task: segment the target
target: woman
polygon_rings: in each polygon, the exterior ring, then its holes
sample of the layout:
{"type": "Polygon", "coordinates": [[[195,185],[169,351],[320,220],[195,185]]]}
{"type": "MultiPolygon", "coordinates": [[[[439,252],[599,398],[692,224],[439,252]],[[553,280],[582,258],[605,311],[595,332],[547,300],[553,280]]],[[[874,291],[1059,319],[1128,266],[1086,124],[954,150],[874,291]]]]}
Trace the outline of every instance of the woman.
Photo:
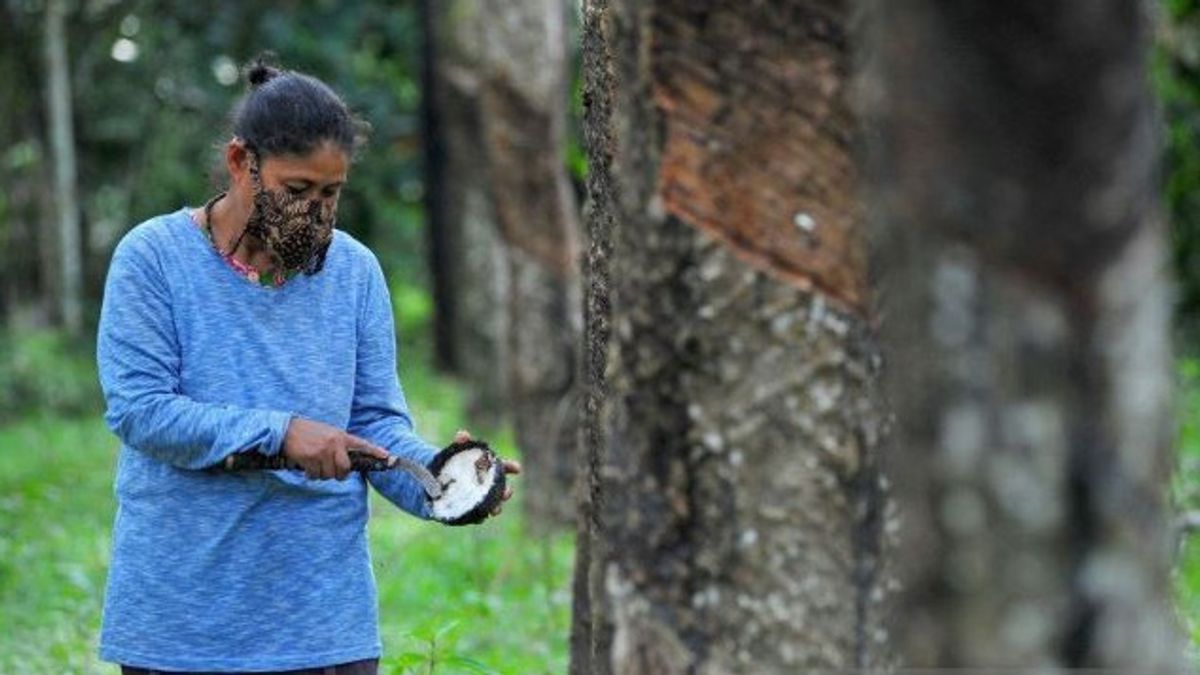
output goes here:
{"type": "MultiPolygon", "coordinates": [[[[367,543],[367,482],[400,508],[420,518],[429,518],[422,488],[399,470],[363,475],[350,470],[350,449],[381,457],[395,454],[427,464],[439,449],[417,437],[397,375],[393,319],[387,284],[374,253],[334,225],[337,200],[361,137],[360,126],[337,95],[314,77],[269,67],[260,59],[246,71],[250,89],[232,115],[232,138],[224,149],[230,187],[200,208],[184,208],[143,222],[121,238],[110,263],[99,327],[97,352],[108,425],[122,441],[116,478],[117,510],[99,650],[103,659],[122,664],[124,673],[165,671],[374,673],[380,653],[375,589],[367,543]],[[283,455],[305,471],[223,472],[208,470],[230,454],[248,450],[283,455]]],[[[506,473],[520,471],[516,462],[505,462],[506,473]]]]}

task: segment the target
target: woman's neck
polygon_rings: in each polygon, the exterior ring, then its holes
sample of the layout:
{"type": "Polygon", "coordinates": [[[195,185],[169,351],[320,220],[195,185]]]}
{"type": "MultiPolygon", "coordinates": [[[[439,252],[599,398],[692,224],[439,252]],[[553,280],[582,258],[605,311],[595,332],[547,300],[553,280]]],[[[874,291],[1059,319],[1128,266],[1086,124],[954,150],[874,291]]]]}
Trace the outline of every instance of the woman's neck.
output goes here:
{"type": "MultiPolygon", "coordinates": [[[[211,210],[213,222],[209,224],[214,239],[220,251],[227,252],[242,233],[248,217],[228,194],[216,202],[211,210]]],[[[269,270],[275,265],[264,244],[256,237],[250,234],[245,234],[233,255],[234,259],[244,264],[249,265],[262,273],[269,270]]]]}

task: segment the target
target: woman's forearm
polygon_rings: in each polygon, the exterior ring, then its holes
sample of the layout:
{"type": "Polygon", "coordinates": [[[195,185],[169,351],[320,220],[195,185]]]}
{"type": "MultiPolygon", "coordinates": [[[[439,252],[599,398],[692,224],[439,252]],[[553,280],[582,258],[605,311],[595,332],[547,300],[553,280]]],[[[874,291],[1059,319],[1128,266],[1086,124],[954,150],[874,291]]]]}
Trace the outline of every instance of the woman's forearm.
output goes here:
{"type": "Polygon", "coordinates": [[[251,409],[219,404],[202,403],[178,394],[151,393],[133,397],[117,394],[109,395],[105,419],[110,429],[129,447],[181,468],[200,469],[216,464],[232,453],[251,450],[270,455],[279,454],[292,414],[285,411],[251,409]]]}

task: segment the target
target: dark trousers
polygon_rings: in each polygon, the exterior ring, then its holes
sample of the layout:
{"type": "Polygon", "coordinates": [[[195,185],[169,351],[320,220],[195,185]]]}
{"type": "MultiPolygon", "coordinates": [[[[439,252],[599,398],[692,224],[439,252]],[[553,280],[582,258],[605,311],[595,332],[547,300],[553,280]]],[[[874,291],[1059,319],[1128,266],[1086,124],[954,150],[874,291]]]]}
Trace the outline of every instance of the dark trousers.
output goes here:
{"type": "MultiPolygon", "coordinates": [[[[273,673],[257,673],[254,675],[378,675],[378,659],[369,659],[324,667],[282,671],[277,671],[273,673]]],[[[165,671],[151,670],[122,665],[122,675],[206,675],[202,673],[179,673],[175,671],[165,671]]]]}

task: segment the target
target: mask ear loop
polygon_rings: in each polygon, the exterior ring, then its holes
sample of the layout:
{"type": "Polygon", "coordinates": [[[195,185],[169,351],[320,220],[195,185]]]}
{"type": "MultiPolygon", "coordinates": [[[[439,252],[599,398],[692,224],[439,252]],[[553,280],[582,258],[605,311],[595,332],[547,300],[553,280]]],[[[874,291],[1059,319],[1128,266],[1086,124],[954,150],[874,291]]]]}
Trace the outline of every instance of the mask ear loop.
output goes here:
{"type": "Polygon", "coordinates": [[[260,160],[258,152],[255,147],[247,143],[246,147],[250,155],[250,165],[249,170],[252,180],[252,185],[256,192],[264,191],[261,181],[260,168],[260,160]]]}
{"type": "MultiPolygon", "coordinates": [[[[257,193],[262,190],[259,168],[258,151],[251,145],[246,142],[245,146],[250,154],[250,165],[249,169],[252,179],[252,184],[257,193]]],[[[247,223],[235,241],[231,249],[225,255],[232,255],[239,247],[249,228],[247,223]]],[[[210,217],[208,211],[211,206],[211,203],[206,209],[206,219],[210,217]]],[[[207,221],[211,224],[211,219],[207,221]]],[[[222,193],[222,197],[226,193],[222,193]]]]}

